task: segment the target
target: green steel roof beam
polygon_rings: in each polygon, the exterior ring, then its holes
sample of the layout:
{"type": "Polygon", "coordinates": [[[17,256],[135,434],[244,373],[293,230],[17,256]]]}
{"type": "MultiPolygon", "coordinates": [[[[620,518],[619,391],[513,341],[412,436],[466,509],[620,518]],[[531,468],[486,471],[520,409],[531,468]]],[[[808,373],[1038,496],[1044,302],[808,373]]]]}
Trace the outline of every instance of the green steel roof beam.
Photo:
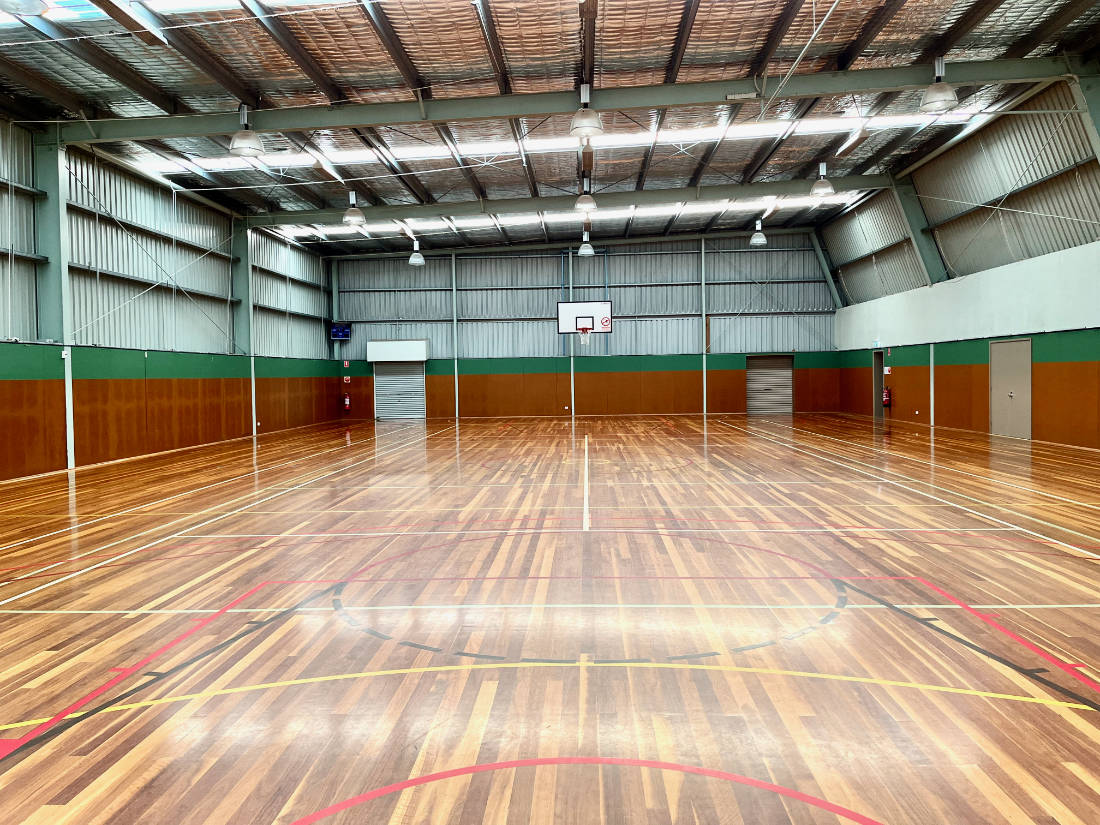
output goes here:
{"type": "MultiPolygon", "coordinates": [[[[600,193],[599,204],[605,208],[624,207],[632,205],[655,205],[783,195],[808,196],[812,182],[808,180],[793,180],[682,188],[600,193]]],[[[364,208],[368,221],[521,213],[541,211],[573,210],[576,196],[563,195],[535,198],[520,198],[417,205],[399,205],[364,208]]],[[[277,212],[247,217],[249,226],[264,226],[310,224],[337,224],[341,222],[343,209],[277,212]]],[[[892,180],[889,176],[854,176],[830,179],[837,192],[891,188],[892,180]]]]}
{"type": "MultiPolygon", "coordinates": [[[[308,106],[256,110],[250,113],[251,126],[260,133],[385,126],[399,123],[442,122],[574,113],[578,102],[575,91],[382,103],[348,103],[330,107],[308,106]]],[[[62,126],[62,139],[74,142],[96,142],[232,134],[240,127],[237,112],[170,117],[116,118],[62,126]]],[[[754,78],[735,80],[668,84],[593,90],[591,108],[601,111],[683,107],[727,103],[727,95],[754,95],[758,92],[754,78]]],[[[934,68],[930,64],[905,67],[824,72],[793,76],[784,88],[783,98],[813,98],[834,95],[924,88],[932,81],[934,68]]],[[[950,63],[947,71],[953,85],[977,85],[1037,82],[1089,72],[1086,63],[1073,56],[950,63]]],[[[767,80],[769,86],[778,85],[780,77],[767,80]]]]}
{"type": "Polygon", "coordinates": [[[950,277],[923,208],[911,179],[905,178],[895,182],[893,189],[915,248],[928,277],[930,285],[945,281],[950,277]]]}

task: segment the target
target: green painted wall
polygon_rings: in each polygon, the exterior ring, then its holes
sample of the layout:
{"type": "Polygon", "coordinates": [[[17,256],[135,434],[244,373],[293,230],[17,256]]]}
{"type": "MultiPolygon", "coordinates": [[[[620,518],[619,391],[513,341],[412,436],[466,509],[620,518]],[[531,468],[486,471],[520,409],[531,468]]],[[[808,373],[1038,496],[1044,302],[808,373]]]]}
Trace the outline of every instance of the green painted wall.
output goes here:
{"type": "Polygon", "coordinates": [[[930,349],[928,345],[899,346],[884,348],[884,365],[893,367],[928,366],[930,362],[930,349]]]}
{"type": "MultiPolygon", "coordinates": [[[[1034,363],[1083,362],[1100,361],[1100,329],[1081,330],[1026,334],[935,343],[935,364],[940,365],[980,365],[989,363],[989,343],[995,341],[1029,338],[1032,342],[1032,355],[1034,363]]],[[[927,365],[929,361],[929,344],[921,345],[890,347],[891,353],[885,356],[885,364],[892,366],[906,366],[927,365]]],[[[867,353],[867,349],[838,353],[845,357],[856,357],[853,353],[867,353]]]]}
{"type": "MultiPolygon", "coordinates": [[[[256,357],[255,362],[256,378],[283,378],[339,376],[343,374],[356,374],[351,372],[345,373],[342,366],[342,361],[313,359],[306,359],[263,357],[256,357]]],[[[247,359],[242,359],[247,370],[247,359]]]]}
{"type": "MultiPolygon", "coordinates": [[[[459,359],[459,375],[535,374],[569,373],[569,359],[562,357],[548,357],[546,358],[510,358],[488,359],[459,359]]],[[[453,361],[446,361],[451,367],[453,373],[453,361]]]]}
{"type": "Polygon", "coordinates": [[[14,343],[0,343],[0,380],[48,380],[64,378],[64,364],[61,356],[62,350],[61,346],[14,343]]]}

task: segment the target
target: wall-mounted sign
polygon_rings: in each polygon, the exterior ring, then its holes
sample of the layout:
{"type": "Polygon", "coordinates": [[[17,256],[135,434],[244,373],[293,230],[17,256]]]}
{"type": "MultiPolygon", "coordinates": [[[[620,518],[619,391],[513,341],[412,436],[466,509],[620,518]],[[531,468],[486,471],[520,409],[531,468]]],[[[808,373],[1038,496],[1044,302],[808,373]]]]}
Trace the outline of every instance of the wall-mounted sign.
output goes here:
{"type": "Polygon", "coordinates": [[[343,383],[348,384],[352,383],[351,382],[351,377],[349,376],[344,376],[343,379],[343,383]]]}
{"type": "Polygon", "coordinates": [[[884,366],[884,367],[883,371],[884,375],[890,375],[892,371],[892,367],[890,366],[884,366]]]}
{"type": "Polygon", "coordinates": [[[343,363],[343,367],[345,368],[349,368],[350,364],[350,362],[346,360],[343,363]]]}

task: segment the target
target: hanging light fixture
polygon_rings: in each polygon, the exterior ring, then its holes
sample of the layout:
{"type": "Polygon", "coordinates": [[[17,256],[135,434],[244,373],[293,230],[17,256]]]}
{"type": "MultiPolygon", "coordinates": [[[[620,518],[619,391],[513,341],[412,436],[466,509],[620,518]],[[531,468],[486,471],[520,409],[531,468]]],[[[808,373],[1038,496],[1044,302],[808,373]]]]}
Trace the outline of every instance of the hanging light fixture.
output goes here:
{"type": "Polygon", "coordinates": [[[762,221],[758,219],[755,223],[755,231],[750,238],[750,246],[764,246],[768,243],[766,237],[762,230],[762,221]]]}
{"type": "Polygon", "coordinates": [[[48,9],[47,4],[41,0],[0,0],[0,11],[17,16],[42,16],[48,9]]]}
{"type": "Polygon", "coordinates": [[[604,131],[602,124],[602,119],[599,113],[589,108],[590,100],[590,84],[581,84],[580,91],[581,106],[574,115],[571,121],[569,132],[571,136],[581,138],[602,135],[604,131]]]}
{"type": "Polygon", "coordinates": [[[597,209],[597,203],[590,193],[590,180],[586,177],[583,181],[583,186],[582,193],[577,199],[575,203],[575,208],[586,212],[597,209]]]}
{"type": "Polygon", "coordinates": [[[825,162],[821,162],[819,166],[819,178],[812,184],[810,194],[816,197],[826,197],[834,194],[835,190],[832,184],[826,177],[827,168],[825,162]]]}
{"type": "Polygon", "coordinates": [[[595,255],[594,250],[589,240],[589,232],[584,230],[582,237],[582,243],[579,247],[577,253],[578,257],[591,257],[595,255]]]}
{"type": "Polygon", "coordinates": [[[419,250],[419,241],[415,239],[413,241],[413,251],[408,260],[409,265],[414,266],[425,266],[425,259],[423,255],[419,250]]]}
{"type": "Polygon", "coordinates": [[[924,113],[943,113],[955,107],[959,102],[954,88],[943,80],[945,69],[945,61],[943,57],[937,57],[935,63],[935,81],[927,87],[922,96],[919,110],[924,113]]]}
{"type": "Polygon", "coordinates": [[[229,150],[230,154],[239,157],[258,157],[264,154],[264,145],[259,135],[249,127],[248,118],[248,106],[242,103],[239,108],[241,129],[232,135],[229,150]]]}
{"type": "Polygon", "coordinates": [[[349,207],[343,215],[342,220],[345,225],[354,226],[361,226],[365,224],[366,218],[363,212],[356,204],[356,194],[353,190],[348,192],[349,200],[349,207]]]}

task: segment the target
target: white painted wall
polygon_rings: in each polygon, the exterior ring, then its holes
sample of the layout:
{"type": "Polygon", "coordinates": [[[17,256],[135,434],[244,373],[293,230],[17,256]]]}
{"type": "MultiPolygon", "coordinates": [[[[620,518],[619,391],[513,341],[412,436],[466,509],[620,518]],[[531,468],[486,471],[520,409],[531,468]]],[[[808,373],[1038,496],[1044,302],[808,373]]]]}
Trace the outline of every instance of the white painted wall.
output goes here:
{"type": "Polygon", "coordinates": [[[838,350],[925,343],[1095,327],[1100,327],[1100,241],[987,270],[927,287],[902,292],[837,310],[835,321],[835,339],[838,350]]]}

